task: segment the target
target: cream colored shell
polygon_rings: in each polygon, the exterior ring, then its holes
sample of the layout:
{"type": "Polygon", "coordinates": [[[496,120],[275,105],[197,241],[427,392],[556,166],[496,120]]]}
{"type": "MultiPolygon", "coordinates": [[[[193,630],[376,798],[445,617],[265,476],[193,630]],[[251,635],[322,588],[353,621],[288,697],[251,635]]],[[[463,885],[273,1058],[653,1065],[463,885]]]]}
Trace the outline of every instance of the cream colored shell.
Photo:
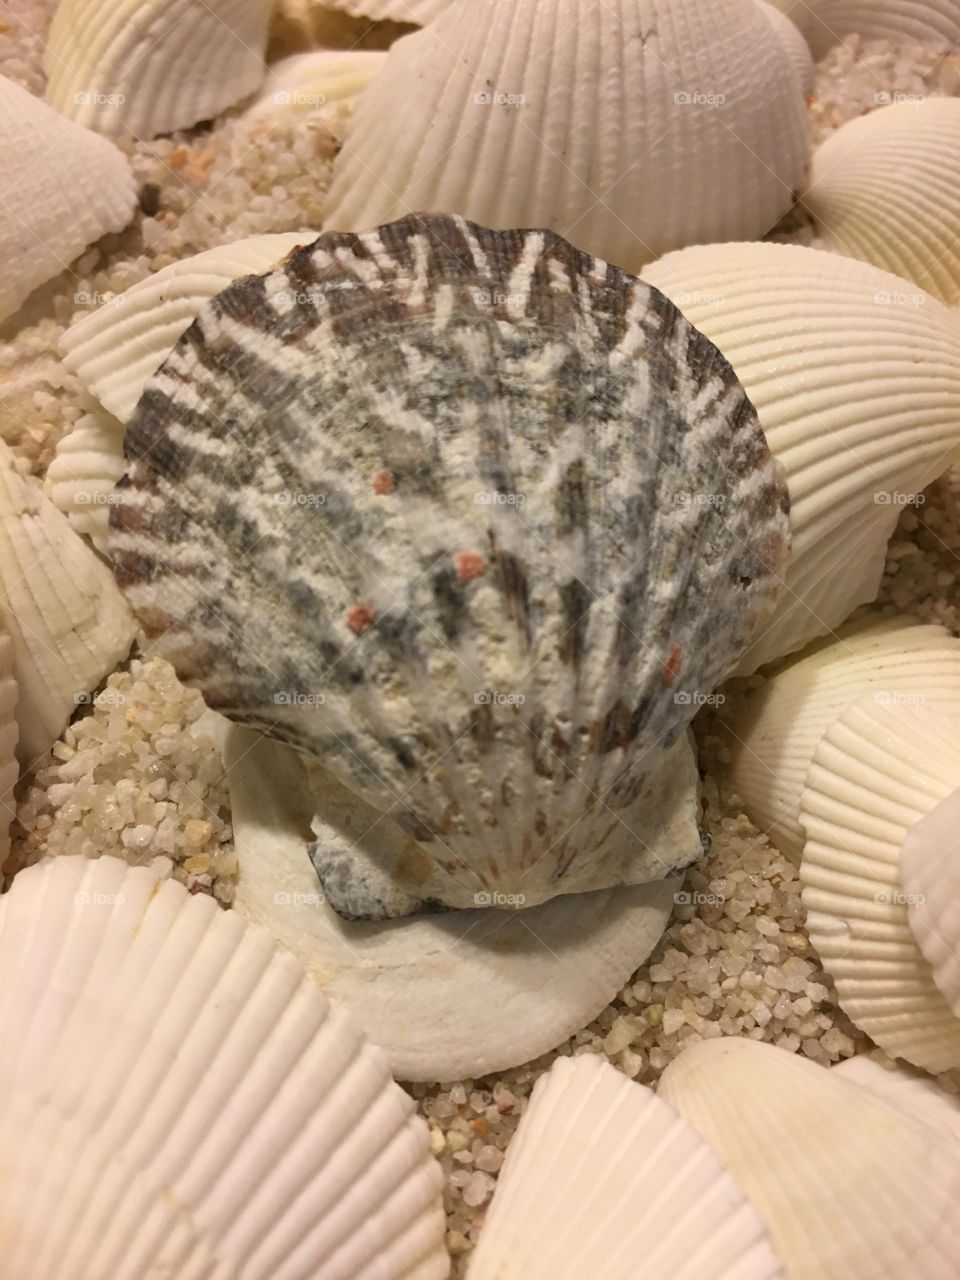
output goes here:
{"type": "Polygon", "coordinates": [[[0,170],[4,195],[0,209],[0,321],[15,312],[35,288],[66,270],[77,255],[106,234],[122,230],[133,218],[137,195],[134,177],[127,159],[114,144],[67,120],[12,81],[0,76],[0,170]]]}
{"type": "Polygon", "coordinates": [[[60,0],[47,40],[44,63],[48,78],[46,100],[63,115],[101,133],[111,135],[129,133],[143,140],[209,120],[257,90],[265,74],[264,58],[272,0],[96,0],[60,0]]]}
{"type": "Polygon", "coordinates": [[[365,17],[375,21],[387,21],[424,26],[431,22],[450,6],[451,0],[328,0],[329,7],[342,10],[354,17],[365,17]]]}
{"type": "Polygon", "coordinates": [[[944,1089],[928,1076],[906,1066],[884,1066],[864,1053],[841,1061],[830,1069],[840,1077],[870,1090],[919,1119],[934,1126],[939,1132],[948,1131],[960,1141],[960,1098],[944,1089]]]}
{"type": "Polygon", "coordinates": [[[695,247],[672,254],[644,269],[643,278],[663,291],[726,355],[755,406],[772,452],[785,469],[790,493],[793,557],[786,573],[786,591],[774,615],[740,663],[737,672],[744,675],[834,629],[860,604],[876,598],[888,540],[906,503],[948,467],[960,446],[960,334],[950,310],[912,285],[873,266],[806,247],[760,243],[695,247]]]}
{"type": "Polygon", "coordinates": [[[928,1124],[828,1069],[779,1048],[747,1039],[725,1038],[702,1042],[683,1051],[663,1072],[657,1091],[708,1143],[731,1172],[765,1222],[790,1280],[952,1280],[956,1276],[957,1236],[960,1231],[960,1145],[952,1133],[932,1130],[928,1124]]]}
{"type": "MultiPolygon", "coordinates": [[[[816,221],[821,242],[836,251],[893,272],[951,306],[960,302],[960,99],[926,98],[919,102],[895,102],[848,122],[828,138],[812,156],[810,184],[801,199],[816,221]]],[[[921,292],[915,291],[915,305],[923,307],[921,292]]]]}
{"type": "Polygon", "coordinates": [[[886,1052],[936,1073],[960,1066],[960,1023],[935,982],[931,967],[917,942],[908,917],[909,887],[901,877],[901,853],[909,830],[960,784],[960,699],[952,703],[953,716],[932,710],[928,694],[884,690],[861,697],[827,727],[816,747],[804,786],[799,817],[807,835],[800,870],[809,937],[837,988],[841,1008],[886,1052]]]}
{"type": "Polygon", "coordinates": [[[795,23],[773,4],[766,0],[754,0],[773,27],[796,74],[801,91],[805,95],[809,95],[813,89],[815,77],[815,65],[807,41],[795,23]]]}
{"type": "Polygon", "coordinates": [[[331,1005],[294,958],[267,936],[204,895],[193,895],[154,866],[133,868],[117,859],[66,857],[43,862],[20,873],[0,905],[0,1038],[5,1050],[0,1067],[0,1222],[6,1274],[27,1280],[320,1280],[443,1280],[450,1266],[443,1243],[440,1170],[430,1155],[427,1129],[407,1096],[391,1081],[383,1053],[366,1042],[344,1010],[331,1005]]]}
{"type": "Polygon", "coordinates": [[[4,446],[0,453],[0,614],[13,645],[13,671],[18,687],[19,759],[26,769],[55,743],[80,702],[127,656],[137,630],[133,618],[108,569],[70,526],[68,521],[33,480],[20,475],[13,469],[13,459],[4,446]]]}
{"type": "Polygon", "coordinates": [[[269,119],[277,116],[306,117],[338,104],[351,104],[382,68],[387,56],[383,51],[362,51],[319,50],[290,56],[272,64],[260,93],[245,113],[247,119],[269,119]]]}
{"type": "Polygon", "coordinates": [[[19,767],[16,755],[18,732],[16,717],[17,688],[13,673],[13,650],[10,636],[0,633],[0,880],[2,880],[4,865],[10,853],[9,827],[16,813],[14,789],[19,777],[19,767]]]}
{"type": "Polygon", "coordinates": [[[615,0],[615,4],[538,4],[530,0],[455,0],[432,25],[392,46],[384,70],[359,100],[335,168],[324,225],[331,230],[362,231],[412,212],[455,212],[492,228],[545,227],[563,235],[578,247],[631,271],[681,244],[759,237],[787,210],[806,164],[806,116],[800,87],[788,70],[788,58],[766,16],[741,0],[615,0]]]}
{"type": "Polygon", "coordinates": [[[65,365],[114,417],[125,423],[131,415],[147,380],[162,364],[183,332],[190,326],[201,306],[240,276],[263,273],[297,247],[316,239],[315,232],[267,233],[208,250],[169,265],[76,321],[59,342],[65,365]]]}
{"type": "Polygon", "coordinates": [[[468,1280],[580,1280],[594,1276],[609,1280],[765,1280],[779,1280],[786,1275],[774,1254],[761,1219],[707,1145],[653,1091],[629,1080],[600,1057],[559,1058],[538,1082],[511,1146],[467,1273],[468,1280]]]}
{"type": "Polygon", "coordinates": [[[867,39],[906,40],[950,46],[960,38],[960,14],[954,0],[774,0],[778,8],[790,16],[807,38],[815,58],[819,60],[832,46],[851,34],[857,34],[867,39]]]}
{"type": "Polygon", "coordinates": [[[652,951],[666,926],[680,882],[675,879],[578,895],[564,895],[522,912],[494,907],[434,914],[376,924],[344,922],[325,901],[307,854],[315,807],[301,760],[292,750],[210,713],[197,722],[196,731],[211,735],[222,747],[240,873],[233,907],[240,915],[265,927],[296,955],[332,997],[342,999],[385,1050],[397,1079],[420,1081],[454,1080],[515,1066],[548,1051],[594,1019],[652,951]]]}
{"type": "Polygon", "coordinates": [[[934,981],[956,1017],[960,1019],[960,869],[960,750],[956,744],[960,734],[960,723],[953,721],[950,726],[952,752],[944,763],[944,771],[953,766],[952,780],[955,785],[908,833],[901,851],[900,874],[905,893],[910,927],[926,960],[932,968],[934,981]]]}
{"type": "Polygon", "coordinates": [[[110,508],[121,499],[113,488],[124,473],[123,438],[125,426],[109,414],[100,411],[83,416],[59,442],[45,478],[46,488],[55,506],[66,515],[73,529],[88,538],[100,554],[105,554],[110,508]]]}
{"type": "Polygon", "coordinates": [[[810,764],[822,734],[854,702],[868,693],[884,698],[887,705],[904,705],[909,699],[925,698],[931,709],[950,715],[960,714],[960,641],[939,626],[869,620],[843,628],[836,639],[818,644],[809,653],[794,660],[744,700],[730,721],[729,731],[732,756],[730,781],[756,825],[793,860],[800,861],[804,838],[800,817],[801,798],[810,764]]]}

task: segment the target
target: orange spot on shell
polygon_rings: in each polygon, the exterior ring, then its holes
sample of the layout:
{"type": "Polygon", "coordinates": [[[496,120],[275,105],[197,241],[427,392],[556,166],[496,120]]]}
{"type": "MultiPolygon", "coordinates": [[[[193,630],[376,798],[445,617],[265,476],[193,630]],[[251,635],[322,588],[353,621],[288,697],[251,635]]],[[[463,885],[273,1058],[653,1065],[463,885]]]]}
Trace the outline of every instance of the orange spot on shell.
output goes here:
{"type": "Polygon", "coordinates": [[[347,625],[355,634],[360,635],[373,626],[376,620],[376,610],[367,603],[359,602],[350,609],[346,616],[347,625]]]}
{"type": "Polygon", "coordinates": [[[374,474],[373,483],[374,493],[381,496],[392,493],[395,487],[393,478],[390,472],[382,470],[374,474]]]}
{"type": "Polygon", "coordinates": [[[674,643],[672,646],[670,656],[663,669],[662,681],[665,686],[671,686],[682,665],[682,650],[680,645],[674,643]]]}
{"type": "Polygon", "coordinates": [[[458,552],[454,558],[454,562],[459,580],[464,583],[468,583],[485,574],[487,569],[487,561],[482,554],[472,551],[458,552]]]}

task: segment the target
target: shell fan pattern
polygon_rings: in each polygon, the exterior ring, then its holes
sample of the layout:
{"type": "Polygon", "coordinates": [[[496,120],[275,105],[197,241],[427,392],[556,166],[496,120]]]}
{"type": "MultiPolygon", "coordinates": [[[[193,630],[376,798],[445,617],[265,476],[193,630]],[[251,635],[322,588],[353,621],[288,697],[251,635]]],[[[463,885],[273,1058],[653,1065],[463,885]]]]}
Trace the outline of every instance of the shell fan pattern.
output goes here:
{"type": "MultiPolygon", "coordinates": [[[[688,725],[699,702],[728,672],[775,604],[788,551],[787,491],[748,400],[724,358],[659,292],[543,231],[491,232],[456,217],[411,217],[363,235],[328,233],[266,275],[238,280],[207,305],[145,391],[124,440],[130,467],[111,518],[110,554],[120,583],[158,649],[215,709],[320,759],[336,782],[401,825],[414,842],[401,878],[416,886],[440,867],[447,885],[427,906],[473,907],[505,892],[527,907],[563,893],[656,879],[674,870],[636,840],[624,815],[688,725]]],[[[329,900],[360,919],[405,914],[342,858],[320,875],[329,900]]]]}

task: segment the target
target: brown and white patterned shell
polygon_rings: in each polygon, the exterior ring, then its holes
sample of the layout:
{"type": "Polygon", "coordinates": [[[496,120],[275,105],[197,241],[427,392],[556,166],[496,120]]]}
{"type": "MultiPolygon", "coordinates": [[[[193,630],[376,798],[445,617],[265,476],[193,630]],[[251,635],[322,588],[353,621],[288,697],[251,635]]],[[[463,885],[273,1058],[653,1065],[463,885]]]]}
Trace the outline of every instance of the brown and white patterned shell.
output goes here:
{"type": "MultiPolygon", "coordinates": [[[[657,291],[544,231],[489,231],[453,216],[413,216],[363,235],[328,233],[269,273],[238,280],[208,304],[146,389],[127,431],[124,501],[112,510],[111,552],[117,577],[158,648],[212,706],[315,757],[334,780],[411,836],[418,854],[406,871],[415,883],[446,872],[443,906],[473,906],[505,892],[530,905],[561,893],[658,878],[671,870],[621,819],[775,604],[788,545],[787,492],[746,395],[722,355],[657,291]]],[[[380,895],[351,883],[341,860],[327,889],[360,915],[391,914],[380,895]]]]}

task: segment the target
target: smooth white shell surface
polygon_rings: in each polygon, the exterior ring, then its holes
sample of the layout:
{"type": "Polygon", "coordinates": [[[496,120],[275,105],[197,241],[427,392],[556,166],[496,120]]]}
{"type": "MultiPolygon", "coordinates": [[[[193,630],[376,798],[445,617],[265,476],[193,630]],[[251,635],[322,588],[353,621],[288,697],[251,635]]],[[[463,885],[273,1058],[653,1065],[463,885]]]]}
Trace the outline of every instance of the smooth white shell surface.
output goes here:
{"type": "Polygon", "coordinates": [[[778,1280],[785,1275],[773,1252],[762,1221],[710,1149],[654,1091],[628,1080],[600,1057],[559,1058],[538,1082],[511,1146],[467,1274],[469,1280],[576,1280],[593,1275],[611,1280],[683,1280],[778,1280]]]}
{"type": "Polygon", "coordinates": [[[155,868],[132,868],[117,859],[64,857],[26,869],[0,903],[0,963],[6,978],[0,990],[0,1215],[5,1267],[20,1280],[266,1280],[438,1280],[447,1275],[438,1167],[429,1155],[428,1133],[409,1099],[391,1080],[383,1054],[365,1041],[345,1012],[329,1004],[290,954],[205,895],[193,895],[155,868]]]}
{"type": "Polygon", "coordinates": [[[897,102],[850,121],[835,132],[813,153],[810,184],[801,201],[817,221],[820,239],[836,251],[893,272],[951,306],[960,302],[960,99],[927,98],[917,102],[897,102]]]}
{"type": "Polygon", "coordinates": [[[886,1067],[863,1053],[853,1058],[840,1061],[831,1070],[839,1076],[870,1090],[919,1119],[933,1125],[939,1132],[948,1131],[960,1141],[960,1100],[956,1095],[948,1093],[928,1077],[912,1069],[900,1066],[886,1067]]]}
{"type": "Polygon", "coordinates": [[[806,163],[806,116],[800,87],[788,69],[788,57],[765,14],[740,0],[620,0],[602,5],[576,0],[544,5],[532,0],[455,0],[431,26],[394,44],[383,71],[360,98],[335,167],[325,222],[328,229],[362,231],[411,212],[457,212],[491,228],[547,227],[581,248],[632,271],[670,249],[692,243],[753,238],[767,232],[789,206],[806,163]]]}
{"type": "Polygon", "coordinates": [[[732,752],[731,781],[755,824],[795,861],[799,861],[805,837],[799,816],[802,794],[810,763],[822,734],[851,704],[868,693],[877,696],[879,705],[906,705],[921,698],[934,710],[950,715],[960,714],[960,642],[940,626],[869,621],[844,628],[836,640],[822,643],[781,670],[747,699],[729,725],[732,752]]]}
{"type": "Polygon", "coordinates": [[[838,626],[858,605],[875,599],[882,575],[886,546],[906,502],[950,466],[960,442],[960,337],[950,310],[911,284],[868,264],[801,246],[761,243],[694,247],[672,254],[646,268],[641,277],[661,290],[726,355],[756,408],[772,453],[785,469],[790,494],[793,555],[786,574],[786,591],[774,614],[739,664],[738,674],[747,674],[838,626]]]}
{"type": "Polygon", "coordinates": [[[231,798],[235,840],[240,867],[234,910],[266,928],[301,959],[311,976],[332,997],[341,999],[386,1052],[396,1077],[407,1080],[453,1080],[507,1068],[545,1053],[594,1018],[651,951],[667,925],[679,879],[560,898],[522,912],[492,907],[379,923],[346,923],[324,902],[307,851],[314,808],[302,764],[293,751],[212,714],[197,723],[221,742],[231,798]]]}
{"type": "Polygon", "coordinates": [[[315,239],[315,233],[306,231],[258,235],[211,249],[169,265],[75,322],[63,335],[60,346],[65,366],[79,377],[88,391],[113,415],[124,423],[130,418],[146,382],[167,357],[181,335],[193,322],[202,305],[239,277],[263,272],[282,260],[292,250],[315,239]]]}
{"type": "Polygon", "coordinates": [[[0,171],[3,177],[3,201],[0,207],[0,260],[5,264],[0,279],[0,321],[15,312],[35,288],[64,271],[79,253],[108,233],[121,231],[132,219],[136,204],[136,184],[126,156],[110,142],[67,120],[17,84],[0,75],[0,171]]]}
{"type": "Polygon", "coordinates": [[[6,634],[0,634],[0,878],[10,849],[9,826],[16,813],[14,790],[19,774],[19,767],[16,757],[18,734],[16,715],[17,688],[13,673],[13,652],[11,638],[6,634]]]}
{"type": "Polygon", "coordinates": [[[910,40],[932,44],[941,43],[947,47],[960,39],[960,19],[955,0],[775,0],[776,6],[794,21],[808,40],[815,58],[819,59],[834,45],[851,33],[869,39],[910,40]]]}
{"type": "MultiPolygon", "coordinates": [[[[924,693],[909,694],[900,701],[888,690],[861,697],[827,727],[816,747],[803,789],[799,821],[807,833],[800,870],[809,937],[836,985],[842,1009],[891,1057],[900,1057],[936,1073],[960,1066],[960,1022],[941,993],[907,919],[911,892],[901,878],[901,854],[908,831],[960,784],[960,707],[954,701],[952,717],[932,710],[924,693]]],[[[942,857],[945,848],[937,842],[934,858],[942,857]]]]}
{"type": "Polygon", "coordinates": [[[53,745],[82,699],[128,654],[136,632],[135,622],[107,567],[73,530],[68,521],[33,480],[19,475],[13,468],[12,454],[0,449],[0,613],[13,645],[13,672],[18,686],[19,758],[26,769],[53,745]]]}
{"type": "Polygon", "coordinates": [[[929,1125],[830,1070],[771,1045],[745,1039],[727,1038],[702,1042],[683,1051],[663,1072],[657,1091],[705,1139],[728,1168],[764,1220],[790,1280],[949,1280],[956,1275],[956,1242],[960,1224],[960,1145],[952,1133],[934,1132],[929,1125]]]}
{"type": "Polygon", "coordinates": [[[60,0],[48,38],[44,63],[48,78],[46,100],[62,114],[104,134],[130,133],[145,140],[209,120],[255,91],[263,79],[265,47],[272,4],[267,0],[68,0],[60,0]]]}
{"type": "Polygon", "coordinates": [[[920,948],[932,968],[934,981],[955,1015],[960,1020],[960,858],[960,725],[951,722],[951,751],[944,763],[945,771],[951,764],[955,788],[913,826],[906,836],[901,853],[900,874],[905,892],[910,926],[920,948]]]}
{"type": "Polygon", "coordinates": [[[124,425],[105,411],[83,415],[58,443],[45,480],[45,486],[55,506],[66,515],[73,529],[88,538],[101,554],[105,551],[110,507],[115,500],[114,487],[124,472],[123,441],[124,425]]]}

